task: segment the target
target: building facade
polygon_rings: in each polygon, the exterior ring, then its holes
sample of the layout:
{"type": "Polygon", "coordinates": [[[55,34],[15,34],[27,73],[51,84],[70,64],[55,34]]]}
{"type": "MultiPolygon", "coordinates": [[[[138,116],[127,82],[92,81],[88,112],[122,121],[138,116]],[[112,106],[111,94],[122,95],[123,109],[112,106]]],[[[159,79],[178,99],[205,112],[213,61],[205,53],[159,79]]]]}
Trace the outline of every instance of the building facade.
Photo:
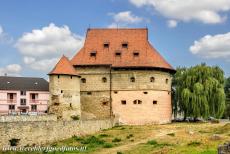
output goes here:
{"type": "Polygon", "coordinates": [[[49,96],[49,91],[48,87],[49,83],[45,80],[41,78],[16,77],[0,76],[0,115],[5,115],[12,114],[10,115],[30,114],[34,114],[34,115],[46,113],[48,104],[49,96]]]}
{"type": "MultiPolygon", "coordinates": [[[[166,123],[171,121],[171,114],[172,110],[171,103],[171,76],[175,71],[151,45],[148,40],[148,29],[88,29],[84,45],[80,51],[74,56],[70,62],[75,71],[80,77],[80,89],[81,119],[101,119],[111,117],[117,117],[121,123],[128,124],[166,123]]],[[[59,87],[54,88],[58,89],[59,87]]]]}

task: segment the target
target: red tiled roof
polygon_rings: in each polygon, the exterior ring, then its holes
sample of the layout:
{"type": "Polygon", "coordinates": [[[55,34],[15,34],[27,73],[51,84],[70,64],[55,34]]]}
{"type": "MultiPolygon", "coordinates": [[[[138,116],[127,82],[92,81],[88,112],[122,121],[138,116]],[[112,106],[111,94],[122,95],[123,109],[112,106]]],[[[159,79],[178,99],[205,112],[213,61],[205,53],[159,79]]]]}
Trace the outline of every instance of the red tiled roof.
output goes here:
{"type": "Polygon", "coordinates": [[[156,49],[152,47],[148,40],[148,30],[145,28],[141,29],[89,29],[87,32],[86,39],[83,48],[75,55],[71,61],[72,65],[112,65],[112,67],[148,67],[161,68],[170,70],[174,70],[172,66],[158,53],[156,49]],[[128,43],[128,48],[123,48],[121,43],[128,43]],[[109,43],[109,48],[104,48],[104,43],[109,43]],[[90,56],[92,52],[96,52],[96,56],[90,56]],[[122,55],[116,55],[116,52],[120,52],[122,55]],[[140,54],[135,56],[134,52],[140,54]]]}
{"type": "Polygon", "coordinates": [[[68,58],[63,55],[62,57],[51,72],[50,71],[49,75],[57,74],[58,76],[58,74],[62,75],[60,74],[69,75],[78,75],[76,71],[68,59],[68,58]]]}

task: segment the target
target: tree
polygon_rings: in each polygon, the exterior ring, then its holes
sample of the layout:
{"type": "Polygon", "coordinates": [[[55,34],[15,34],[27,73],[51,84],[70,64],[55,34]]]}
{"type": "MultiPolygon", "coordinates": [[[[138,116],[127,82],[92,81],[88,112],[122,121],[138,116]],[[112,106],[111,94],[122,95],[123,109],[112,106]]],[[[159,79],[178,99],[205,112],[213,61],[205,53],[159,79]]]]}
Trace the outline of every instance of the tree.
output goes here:
{"type": "Polygon", "coordinates": [[[174,76],[173,81],[173,91],[174,89],[173,98],[173,110],[174,114],[181,113],[184,115],[184,120],[188,117],[192,117],[196,120],[198,117],[207,118],[208,116],[212,116],[218,118],[222,117],[225,107],[224,79],[224,72],[220,68],[216,66],[214,67],[206,66],[206,64],[202,64],[194,67],[186,68],[177,68],[177,71],[174,76]]]}
{"type": "Polygon", "coordinates": [[[226,108],[224,114],[223,118],[224,117],[225,118],[229,118],[230,120],[230,77],[229,77],[225,79],[225,86],[224,90],[225,88],[226,100],[226,108]]]}

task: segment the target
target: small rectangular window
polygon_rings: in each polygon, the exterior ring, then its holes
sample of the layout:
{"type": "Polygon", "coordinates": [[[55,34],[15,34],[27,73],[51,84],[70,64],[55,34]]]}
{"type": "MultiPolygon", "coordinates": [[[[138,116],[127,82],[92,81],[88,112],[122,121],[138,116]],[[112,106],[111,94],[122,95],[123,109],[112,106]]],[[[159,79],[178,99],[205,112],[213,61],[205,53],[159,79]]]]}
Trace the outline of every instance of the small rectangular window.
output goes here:
{"type": "Polygon", "coordinates": [[[139,52],[134,52],[133,55],[134,57],[138,57],[139,56],[139,52]]]}
{"type": "Polygon", "coordinates": [[[107,42],[104,43],[104,48],[109,48],[109,43],[107,42]]]}
{"type": "Polygon", "coordinates": [[[96,57],[96,53],[98,53],[96,51],[92,51],[90,54],[91,57],[96,57]]]}
{"type": "Polygon", "coordinates": [[[122,56],[121,55],[121,52],[117,52],[114,54],[118,57],[122,56]]]}
{"type": "Polygon", "coordinates": [[[123,105],[126,105],[126,100],[121,100],[121,104],[123,105]]]}
{"type": "Polygon", "coordinates": [[[37,105],[31,105],[31,111],[37,111],[37,105]]]}
{"type": "Polygon", "coordinates": [[[9,105],[9,110],[15,110],[15,105],[9,105]]]}
{"type": "Polygon", "coordinates": [[[92,95],[92,92],[87,92],[87,95],[92,95]]]}
{"type": "Polygon", "coordinates": [[[26,105],[26,99],[20,99],[20,105],[26,105]]]}
{"type": "Polygon", "coordinates": [[[157,101],[155,100],[153,100],[153,104],[157,104],[157,101]]]}
{"type": "Polygon", "coordinates": [[[128,43],[122,43],[122,48],[128,48],[128,43]]]}

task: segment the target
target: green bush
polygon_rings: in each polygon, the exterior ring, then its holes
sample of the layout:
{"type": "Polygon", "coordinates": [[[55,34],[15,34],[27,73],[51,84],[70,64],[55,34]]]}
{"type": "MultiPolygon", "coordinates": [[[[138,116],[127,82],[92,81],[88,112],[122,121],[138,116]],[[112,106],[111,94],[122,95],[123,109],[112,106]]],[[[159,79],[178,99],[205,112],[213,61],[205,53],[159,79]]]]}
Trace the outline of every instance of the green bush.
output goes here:
{"type": "Polygon", "coordinates": [[[201,142],[195,141],[193,141],[187,144],[189,146],[197,146],[201,145],[201,142]]]}
{"type": "Polygon", "coordinates": [[[122,140],[119,138],[115,138],[111,141],[114,142],[120,142],[122,140]]]}
{"type": "Polygon", "coordinates": [[[105,148],[109,148],[113,147],[113,144],[109,143],[105,143],[103,147],[105,148]]]}
{"type": "Polygon", "coordinates": [[[101,145],[105,143],[105,141],[98,138],[94,136],[91,136],[81,141],[82,144],[88,144],[101,145]]]}
{"type": "Polygon", "coordinates": [[[169,133],[166,135],[174,137],[175,135],[175,133],[169,133]]]}
{"type": "Polygon", "coordinates": [[[146,143],[152,145],[157,145],[158,144],[157,141],[153,140],[151,140],[146,143]]]}

